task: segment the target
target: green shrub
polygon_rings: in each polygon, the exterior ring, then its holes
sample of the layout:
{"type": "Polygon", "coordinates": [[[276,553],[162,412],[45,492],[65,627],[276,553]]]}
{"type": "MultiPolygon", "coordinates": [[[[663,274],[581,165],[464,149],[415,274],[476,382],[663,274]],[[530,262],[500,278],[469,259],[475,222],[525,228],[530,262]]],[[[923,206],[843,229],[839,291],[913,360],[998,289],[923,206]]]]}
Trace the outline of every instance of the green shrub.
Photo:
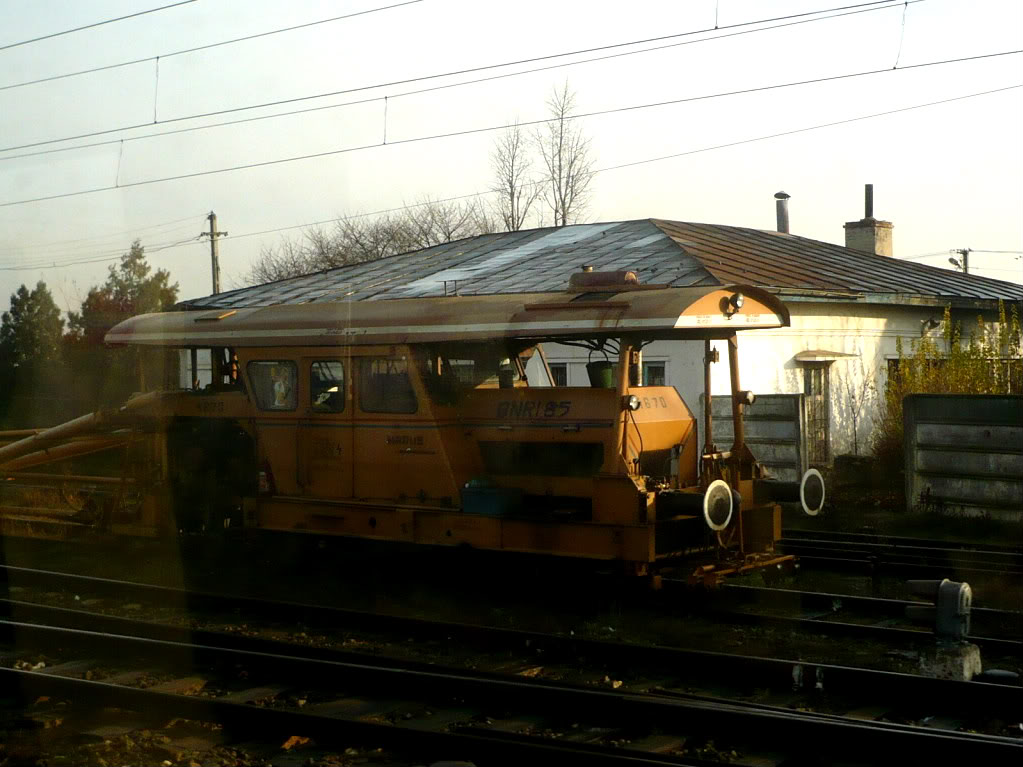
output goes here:
{"type": "Polygon", "coordinates": [[[945,307],[942,339],[925,337],[913,342],[907,354],[900,337],[896,342],[898,359],[896,367],[890,370],[871,440],[873,453],[878,460],[878,465],[889,469],[889,480],[892,485],[901,485],[898,470],[903,464],[903,398],[912,393],[974,394],[1013,394],[1023,392],[1023,359],[1021,355],[1021,328],[1018,308],[1014,303],[1008,316],[1003,303],[999,301],[997,328],[993,328],[978,317],[977,327],[967,342],[963,341],[960,324],[952,322],[950,309],[945,307]]]}

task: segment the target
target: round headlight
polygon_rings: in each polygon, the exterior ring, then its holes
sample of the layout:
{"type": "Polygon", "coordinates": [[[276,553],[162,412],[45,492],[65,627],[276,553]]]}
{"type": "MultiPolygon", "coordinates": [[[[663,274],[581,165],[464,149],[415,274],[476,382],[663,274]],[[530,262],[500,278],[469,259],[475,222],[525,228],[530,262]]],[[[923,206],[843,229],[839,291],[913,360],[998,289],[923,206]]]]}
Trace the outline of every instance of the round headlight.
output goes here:
{"type": "Polygon", "coordinates": [[[632,411],[637,411],[640,407],[641,403],[637,395],[629,395],[624,398],[624,405],[627,410],[632,411]]]}
{"type": "Polygon", "coordinates": [[[735,293],[730,296],[729,302],[736,312],[741,309],[744,303],[744,298],[743,294],[739,293],[735,293]]]}

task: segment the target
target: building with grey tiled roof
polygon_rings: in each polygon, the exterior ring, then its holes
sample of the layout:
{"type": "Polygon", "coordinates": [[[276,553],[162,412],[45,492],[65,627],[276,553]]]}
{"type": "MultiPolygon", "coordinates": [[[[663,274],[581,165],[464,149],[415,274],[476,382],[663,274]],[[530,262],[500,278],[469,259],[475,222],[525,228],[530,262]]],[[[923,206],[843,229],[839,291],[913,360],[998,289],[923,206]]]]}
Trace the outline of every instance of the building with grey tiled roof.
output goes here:
{"type": "MultiPolygon", "coordinates": [[[[877,391],[881,391],[899,338],[907,348],[926,334],[938,334],[945,306],[968,332],[980,313],[994,320],[999,301],[1023,303],[1023,286],[934,267],[776,231],[655,219],[643,219],[481,235],[417,251],[185,301],[180,308],[200,309],[263,306],[283,303],[377,301],[436,296],[563,291],[571,275],[586,265],[598,271],[635,271],[642,283],[675,286],[747,284],[772,290],[788,304],[793,319],[790,328],[744,333],[740,340],[742,385],[760,394],[802,394],[808,454],[813,462],[828,462],[834,454],[867,449],[877,391]]],[[[677,387],[695,412],[701,409],[703,343],[654,343],[644,349],[644,378],[677,387]]],[[[585,351],[555,345],[546,350],[557,380],[568,385],[585,384],[585,351]]],[[[869,216],[846,225],[847,240],[860,247],[890,249],[892,224],[874,219],[869,216]]],[[[726,366],[716,366],[715,390],[728,391],[726,366]]]]}
{"type": "Polygon", "coordinates": [[[1023,300],[1023,286],[904,261],[784,233],[738,227],[651,219],[630,221],[588,224],[483,235],[376,260],[185,301],[183,308],[228,308],[323,301],[378,300],[432,296],[556,291],[565,288],[570,274],[586,264],[599,271],[635,270],[642,283],[657,283],[675,287],[743,283],[768,288],[782,295],[874,303],[912,303],[985,309],[998,300],[1023,300]]]}

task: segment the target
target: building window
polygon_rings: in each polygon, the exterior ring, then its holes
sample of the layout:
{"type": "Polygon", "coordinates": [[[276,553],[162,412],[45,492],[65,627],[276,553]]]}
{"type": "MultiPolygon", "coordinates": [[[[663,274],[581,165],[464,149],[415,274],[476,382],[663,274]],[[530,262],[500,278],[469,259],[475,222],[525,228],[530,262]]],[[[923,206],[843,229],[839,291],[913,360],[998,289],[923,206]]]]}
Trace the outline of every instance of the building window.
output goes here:
{"type": "Polygon", "coordinates": [[[568,368],[567,363],[550,363],[549,366],[552,379],[552,384],[557,387],[564,387],[568,386],[568,368]]]}
{"type": "Polygon", "coordinates": [[[333,359],[329,360],[316,360],[310,363],[310,401],[311,407],[315,412],[338,413],[344,409],[344,370],[342,360],[333,359]]]}
{"type": "Polygon", "coordinates": [[[262,410],[294,410],[297,405],[297,367],[293,361],[281,360],[283,361],[253,361],[248,364],[247,370],[258,405],[262,410]]]}
{"type": "Polygon", "coordinates": [[[643,371],[642,382],[644,386],[666,386],[666,363],[663,361],[651,361],[649,362],[643,361],[643,371]]]}
{"type": "Polygon", "coordinates": [[[417,412],[418,404],[408,372],[408,365],[406,359],[388,358],[367,358],[360,361],[360,372],[358,393],[361,409],[365,412],[410,414],[417,412]]]}

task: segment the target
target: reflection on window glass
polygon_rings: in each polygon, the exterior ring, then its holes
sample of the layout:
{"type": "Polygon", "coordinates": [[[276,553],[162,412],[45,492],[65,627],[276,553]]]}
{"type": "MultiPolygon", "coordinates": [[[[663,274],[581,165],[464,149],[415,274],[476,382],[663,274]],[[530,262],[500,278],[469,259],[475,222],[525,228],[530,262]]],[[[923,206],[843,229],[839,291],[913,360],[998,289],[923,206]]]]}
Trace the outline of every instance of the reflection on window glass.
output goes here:
{"type": "Polygon", "coordinates": [[[551,373],[553,386],[564,387],[568,385],[568,378],[567,363],[550,363],[549,366],[551,373]]]}
{"type": "Polygon", "coordinates": [[[342,361],[335,360],[317,360],[312,362],[310,368],[310,402],[313,410],[319,412],[341,412],[344,407],[344,373],[342,361]]]}
{"type": "Polygon", "coordinates": [[[664,361],[643,362],[643,386],[662,386],[666,385],[665,365],[664,361]]]}
{"type": "Polygon", "coordinates": [[[295,410],[297,403],[297,367],[293,361],[251,361],[247,368],[258,406],[264,410],[295,410]]]}
{"type": "Polygon", "coordinates": [[[360,373],[358,393],[361,409],[366,412],[387,413],[414,413],[417,409],[417,402],[408,373],[408,367],[406,359],[382,358],[367,358],[360,361],[360,373]]]}
{"type": "Polygon", "coordinates": [[[461,383],[472,386],[475,382],[476,376],[476,365],[475,360],[469,359],[449,359],[445,361],[456,379],[461,383]]]}

